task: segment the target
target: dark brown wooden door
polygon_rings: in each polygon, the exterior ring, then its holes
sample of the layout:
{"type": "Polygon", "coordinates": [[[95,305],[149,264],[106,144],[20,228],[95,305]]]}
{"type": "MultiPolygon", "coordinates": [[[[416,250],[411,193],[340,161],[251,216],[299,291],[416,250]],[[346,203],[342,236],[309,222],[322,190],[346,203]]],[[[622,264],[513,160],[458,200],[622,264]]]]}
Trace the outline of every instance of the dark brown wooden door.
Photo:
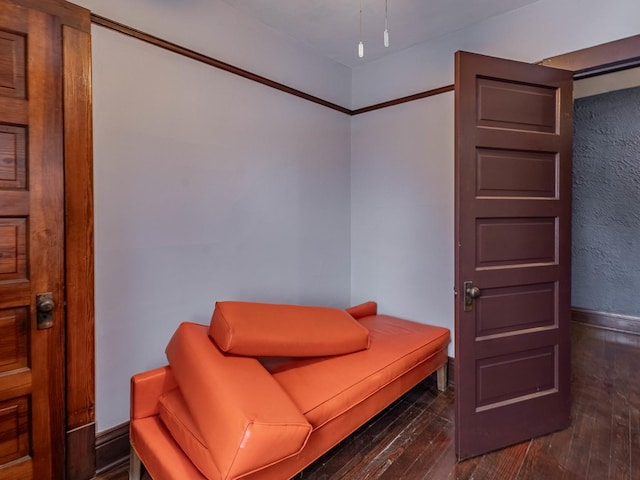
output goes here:
{"type": "MultiPolygon", "coordinates": [[[[64,246],[61,63],[61,29],[57,17],[17,6],[7,0],[0,0],[0,479],[63,479],[64,475],[63,262],[64,246]],[[50,292],[54,306],[50,317],[42,316],[39,323],[35,296],[50,292]]],[[[52,305],[45,300],[42,310],[52,305]]]]}
{"type": "Polygon", "coordinates": [[[570,422],[570,363],[569,348],[572,118],[572,72],[462,52],[456,55],[456,181],[456,294],[455,351],[456,408],[456,453],[463,459],[567,427],[570,422]]]}

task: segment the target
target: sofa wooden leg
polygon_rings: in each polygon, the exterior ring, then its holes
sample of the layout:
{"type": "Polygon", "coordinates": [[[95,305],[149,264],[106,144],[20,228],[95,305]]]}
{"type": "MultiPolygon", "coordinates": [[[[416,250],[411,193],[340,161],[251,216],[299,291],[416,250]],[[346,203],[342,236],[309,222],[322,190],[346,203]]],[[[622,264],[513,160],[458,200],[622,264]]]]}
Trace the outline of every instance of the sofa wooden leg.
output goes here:
{"type": "Polygon", "coordinates": [[[129,480],[141,480],[141,461],[136,453],[133,448],[131,448],[130,459],[129,476],[129,480]]]}
{"type": "Polygon", "coordinates": [[[442,364],[437,370],[437,387],[439,391],[445,391],[447,386],[447,363],[442,364]]]}

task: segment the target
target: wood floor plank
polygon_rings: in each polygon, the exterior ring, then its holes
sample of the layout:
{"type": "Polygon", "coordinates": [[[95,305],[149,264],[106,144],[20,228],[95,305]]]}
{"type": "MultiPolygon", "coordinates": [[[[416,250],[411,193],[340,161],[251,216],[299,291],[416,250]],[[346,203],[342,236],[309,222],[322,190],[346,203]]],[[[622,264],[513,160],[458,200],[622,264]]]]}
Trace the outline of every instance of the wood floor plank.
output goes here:
{"type": "MultiPolygon", "coordinates": [[[[438,477],[434,476],[433,478],[442,478],[448,480],[465,480],[473,478],[475,479],[475,473],[478,465],[482,457],[477,457],[469,459],[454,464],[452,468],[447,477],[438,477]]],[[[478,480],[482,480],[484,479],[478,478],[478,480]]]]}
{"type": "Polygon", "coordinates": [[[431,466],[445,451],[447,446],[450,441],[449,434],[451,422],[439,416],[426,413],[429,420],[417,434],[414,440],[407,444],[399,454],[378,478],[392,480],[416,478],[423,472],[427,471],[431,466]]]}
{"type": "Polygon", "coordinates": [[[577,478],[582,479],[586,477],[591,444],[589,433],[593,431],[594,419],[592,406],[584,405],[578,412],[575,419],[573,420],[571,442],[569,452],[564,463],[560,465],[563,472],[561,479],[566,480],[577,478]]]}
{"type": "Polygon", "coordinates": [[[629,400],[630,408],[629,412],[630,420],[630,478],[640,478],[640,376],[637,371],[640,364],[636,352],[640,351],[640,335],[636,335],[635,342],[631,349],[631,364],[630,369],[632,372],[629,379],[629,400]]]}
{"type": "Polygon", "coordinates": [[[402,454],[384,473],[380,478],[394,480],[402,478],[407,479],[414,479],[419,478],[431,469],[432,465],[444,454],[448,446],[453,440],[453,414],[452,407],[454,399],[454,393],[452,387],[445,392],[439,394],[429,407],[428,411],[433,419],[420,434],[412,444],[408,446],[402,454]]]}
{"type": "Polygon", "coordinates": [[[474,478],[489,480],[513,480],[518,476],[523,465],[531,445],[531,441],[523,442],[483,456],[480,461],[474,473],[474,478]]]}
{"type": "Polygon", "coordinates": [[[444,436],[440,440],[445,444],[438,447],[439,448],[445,447],[444,451],[439,457],[435,459],[433,465],[423,472],[420,472],[413,469],[407,473],[401,480],[412,480],[417,479],[421,480],[434,479],[447,479],[454,470],[457,464],[457,460],[455,454],[455,431],[453,423],[449,423],[443,432],[444,436]]]}
{"type": "Polygon", "coordinates": [[[427,425],[432,418],[429,414],[412,406],[399,416],[399,420],[388,427],[385,432],[385,439],[377,445],[372,445],[364,456],[357,462],[350,462],[339,472],[343,478],[356,478],[364,480],[374,478],[379,478],[416,438],[427,425]]]}
{"type": "Polygon", "coordinates": [[[630,396],[629,385],[631,372],[629,362],[634,362],[628,348],[621,347],[617,340],[619,336],[616,332],[611,332],[611,339],[607,344],[607,348],[611,351],[614,361],[612,372],[614,388],[611,393],[612,409],[611,425],[610,478],[624,480],[630,479],[631,451],[630,431],[631,427],[630,421],[629,400],[630,396]]]}
{"type": "Polygon", "coordinates": [[[612,407],[608,394],[604,388],[597,389],[601,392],[599,399],[594,406],[594,420],[593,429],[596,434],[591,435],[591,441],[586,480],[597,480],[609,477],[610,457],[611,420],[612,412],[612,407]]]}
{"type": "Polygon", "coordinates": [[[323,458],[319,468],[315,463],[303,472],[303,478],[309,478],[309,475],[318,475],[323,478],[343,478],[352,474],[352,470],[361,469],[380,454],[382,449],[405,429],[412,429],[411,420],[416,416],[424,412],[437,397],[435,383],[428,379],[409,392],[409,394],[398,400],[349,438],[342,442],[330,458],[323,458]],[[327,476],[327,472],[333,472],[327,476]]]}
{"type": "Polygon", "coordinates": [[[532,440],[528,449],[527,453],[517,477],[517,480],[536,480],[545,478],[554,479],[561,479],[563,474],[563,468],[551,446],[553,444],[552,435],[537,438],[532,440]]]}
{"type": "Polygon", "coordinates": [[[382,442],[381,438],[385,433],[390,424],[401,421],[407,413],[400,401],[396,401],[373,419],[355,432],[350,436],[324,455],[317,461],[299,474],[296,478],[331,478],[335,474],[325,472],[339,472],[351,464],[357,464],[366,456],[369,448],[373,445],[378,445],[382,442]]]}
{"type": "Polygon", "coordinates": [[[630,456],[631,460],[630,469],[630,478],[640,478],[640,396],[636,390],[632,397],[632,405],[630,409],[630,456]]]}

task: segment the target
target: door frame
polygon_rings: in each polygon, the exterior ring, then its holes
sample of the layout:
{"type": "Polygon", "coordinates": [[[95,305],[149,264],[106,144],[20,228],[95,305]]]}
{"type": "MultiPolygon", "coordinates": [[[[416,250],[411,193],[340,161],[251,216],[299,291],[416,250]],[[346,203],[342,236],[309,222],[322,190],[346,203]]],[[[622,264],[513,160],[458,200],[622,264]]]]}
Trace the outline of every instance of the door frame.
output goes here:
{"type": "Polygon", "coordinates": [[[92,135],[91,68],[91,23],[89,10],[63,0],[10,0],[16,5],[44,12],[60,18],[62,45],[63,126],[64,170],[64,193],[65,277],[64,281],[65,299],[65,336],[64,355],[65,377],[66,475],[69,479],[88,479],[93,477],[95,472],[95,388],[94,279],[92,135]]]}
{"type": "Polygon", "coordinates": [[[640,34],[630,37],[571,52],[548,58],[537,63],[541,65],[573,71],[575,80],[599,75],[640,66],[640,34]]]}
{"type": "Polygon", "coordinates": [[[71,480],[81,480],[93,478],[95,474],[95,440],[96,436],[95,413],[95,321],[94,298],[94,207],[91,67],[92,63],[90,10],[74,6],[76,14],[82,21],[82,29],[63,24],[63,65],[65,212],[65,289],[66,311],[65,357],[66,451],[66,477],[71,480]]]}

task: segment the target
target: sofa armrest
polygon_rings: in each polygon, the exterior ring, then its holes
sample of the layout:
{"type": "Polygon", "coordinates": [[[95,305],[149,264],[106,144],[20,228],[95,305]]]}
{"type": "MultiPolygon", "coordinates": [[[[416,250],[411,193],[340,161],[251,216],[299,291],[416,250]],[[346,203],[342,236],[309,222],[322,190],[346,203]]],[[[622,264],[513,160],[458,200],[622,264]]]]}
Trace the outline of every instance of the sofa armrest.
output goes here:
{"type": "Polygon", "coordinates": [[[156,369],[134,375],[131,379],[131,391],[130,416],[131,420],[145,418],[159,414],[159,400],[162,394],[163,394],[178,387],[171,370],[167,365],[156,369]]]}
{"type": "Polygon", "coordinates": [[[304,447],[312,428],[290,398],[270,374],[255,358],[223,354],[208,336],[208,327],[184,322],[176,331],[166,349],[167,357],[188,409],[198,426],[212,458],[223,478],[234,478],[265,467],[297,453],[304,447]]]}

